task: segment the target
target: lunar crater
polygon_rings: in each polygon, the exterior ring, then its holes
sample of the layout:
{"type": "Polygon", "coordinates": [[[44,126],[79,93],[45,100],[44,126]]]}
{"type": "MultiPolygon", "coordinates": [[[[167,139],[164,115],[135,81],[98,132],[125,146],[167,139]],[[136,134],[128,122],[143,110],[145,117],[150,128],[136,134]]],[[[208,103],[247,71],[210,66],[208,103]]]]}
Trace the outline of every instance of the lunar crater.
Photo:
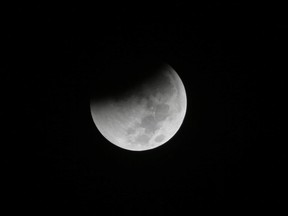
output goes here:
{"type": "Polygon", "coordinates": [[[157,136],[156,136],[155,140],[156,142],[160,142],[164,140],[165,136],[166,135],[161,134],[157,136]]]}

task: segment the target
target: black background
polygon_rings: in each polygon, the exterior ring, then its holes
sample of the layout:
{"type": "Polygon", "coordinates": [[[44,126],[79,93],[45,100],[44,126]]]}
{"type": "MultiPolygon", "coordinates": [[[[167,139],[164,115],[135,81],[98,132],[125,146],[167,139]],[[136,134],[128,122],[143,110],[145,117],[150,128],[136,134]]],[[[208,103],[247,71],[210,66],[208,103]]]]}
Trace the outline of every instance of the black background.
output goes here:
{"type": "Polygon", "coordinates": [[[15,111],[25,118],[23,136],[15,133],[16,121],[6,125],[12,132],[11,137],[21,137],[21,143],[19,160],[12,160],[21,173],[10,169],[10,162],[6,161],[8,172],[19,176],[13,179],[13,187],[20,186],[18,191],[12,195],[12,202],[18,195],[26,208],[41,212],[66,212],[118,214],[127,213],[150,215],[187,212],[227,210],[232,213],[250,209],[260,211],[279,209],[284,205],[282,197],[284,152],[282,148],[283,125],[284,78],[287,42],[287,26],[281,24],[281,19],[275,21],[259,14],[250,15],[232,12],[225,16],[198,12],[194,9],[170,5],[168,9],[137,6],[133,9],[127,6],[101,7],[97,5],[77,6],[42,6],[35,7],[18,7],[8,21],[14,24],[7,26],[11,31],[4,33],[7,37],[4,70],[8,75],[6,80],[18,87],[13,97],[8,97],[11,103],[16,102],[15,111]],[[89,101],[91,96],[101,97],[114,92],[131,83],[133,79],[144,75],[135,69],[137,60],[147,62],[164,61],[177,71],[185,86],[187,94],[187,112],[181,129],[168,143],[152,151],[132,152],[121,149],[109,143],[97,130],[91,118],[89,101]]]}

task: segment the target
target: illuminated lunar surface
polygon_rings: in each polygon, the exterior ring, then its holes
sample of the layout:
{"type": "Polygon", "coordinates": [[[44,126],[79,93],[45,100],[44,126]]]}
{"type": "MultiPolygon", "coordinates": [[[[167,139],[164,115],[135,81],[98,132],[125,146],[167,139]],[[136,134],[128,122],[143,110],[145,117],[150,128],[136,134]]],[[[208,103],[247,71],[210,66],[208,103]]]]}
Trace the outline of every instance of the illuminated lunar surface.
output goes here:
{"type": "Polygon", "coordinates": [[[186,112],[187,104],[186,94],[184,86],[179,76],[170,66],[167,66],[162,68],[160,76],[155,77],[155,80],[151,79],[151,82],[144,83],[138,90],[121,100],[109,100],[96,103],[91,103],[91,114],[96,127],[105,138],[115,145],[126,150],[141,151],[152,149],[157,147],[165,143],[173,137],[179,129],[183,121],[186,112]]]}

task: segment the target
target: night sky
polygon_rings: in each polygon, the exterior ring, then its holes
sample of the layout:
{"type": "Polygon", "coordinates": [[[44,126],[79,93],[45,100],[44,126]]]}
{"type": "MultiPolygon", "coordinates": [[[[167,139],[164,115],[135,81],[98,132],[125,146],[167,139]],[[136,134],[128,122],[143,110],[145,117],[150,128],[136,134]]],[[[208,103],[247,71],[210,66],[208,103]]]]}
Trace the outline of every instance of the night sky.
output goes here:
{"type": "MultiPolygon", "coordinates": [[[[32,198],[30,207],[39,212],[74,212],[104,215],[134,214],[139,215],[160,215],[170,213],[174,215],[209,211],[228,210],[232,215],[240,211],[278,209],[284,204],[281,194],[283,179],[281,164],[284,160],[284,152],[280,150],[284,144],[281,137],[284,133],[283,126],[284,82],[283,75],[287,49],[287,27],[278,22],[256,16],[249,17],[232,13],[227,16],[208,16],[189,9],[177,8],[174,12],[153,10],[147,11],[123,7],[106,10],[96,6],[86,6],[76,7],[40,7],[36,10],[19,8],[19,12],[22,16],[14,29],[22,36],[17,40],[17,34],[13,35],[15,50],[15,59],[21,59],[17,67],[24,68],[29,78],[26,87],[37,106],[24,102],[28,115],[38,114],[33,142],[28,143],[31,164],[25,177],[31,185],[28,193],[32,198]],[[142,69],[134,70],[139,59],[145,62],[165,62],[175,69],[183,81],[187,95],[187,112],[181,128],[171,140],[162,146],[153,150],[141,152],[132,152],[117,147],[108,142],[96,129],[90,114],[90,98],[104,96],[118,91],[145,75],[142,69]]],[[[11,61],[12,68],[15,61],[11,61]]]]}

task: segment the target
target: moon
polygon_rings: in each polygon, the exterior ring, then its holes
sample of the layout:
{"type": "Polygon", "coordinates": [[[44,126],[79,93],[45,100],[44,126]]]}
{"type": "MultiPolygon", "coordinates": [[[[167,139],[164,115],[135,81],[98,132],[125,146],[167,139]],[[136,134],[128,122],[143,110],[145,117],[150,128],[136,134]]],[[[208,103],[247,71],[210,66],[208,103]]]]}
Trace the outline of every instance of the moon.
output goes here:
{"type": "Polygon", "coordinates": [[[99,132],[109,141],[113,144],[123,149],[134,151],[143,151],[153,149],[162,145],[171,139],[175,135],[182,125],[186,113],[187,105],[187,101],[186,92],[182,81],[174,69],[170,65],[165,65],[152,77],[128,92],[121,98],[114,99],[110,98],[106,100],[94,101],[90,101],[90,107],[92,118],[99,132]]]}

